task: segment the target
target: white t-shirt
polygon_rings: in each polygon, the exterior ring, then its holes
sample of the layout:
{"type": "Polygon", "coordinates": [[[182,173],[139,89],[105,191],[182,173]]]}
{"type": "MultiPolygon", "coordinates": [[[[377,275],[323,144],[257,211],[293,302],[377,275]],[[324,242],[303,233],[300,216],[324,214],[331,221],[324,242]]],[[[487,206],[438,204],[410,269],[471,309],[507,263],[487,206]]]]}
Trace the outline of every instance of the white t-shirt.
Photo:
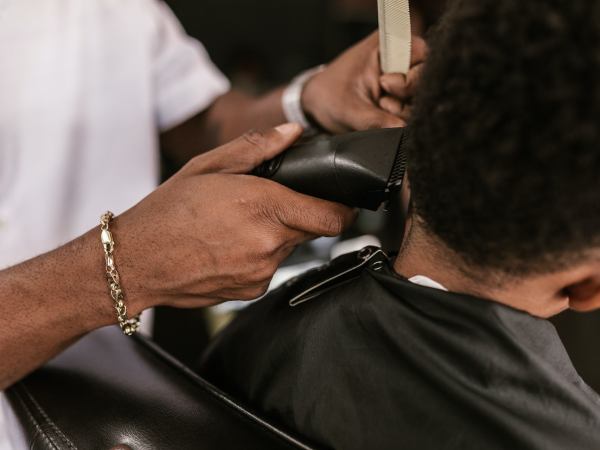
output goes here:
{"type": "Polygon", "coordinates": [[[157,131],[170,128],[204,109],[229,88],[228,82],[215,67],[200,44],[185,35],[176,19],[164,3],[153,0],[0,0],[0,269],[57,247],[98,224],[100,215],[108,208],[117,214],[132,206],[156,187],[158,179],[157,131]]]}
{"type": "MultiPolygon", "coordinates": [[[[119,213],[134,205],[156,187],[158,180],[158,130],[167,130],[203,110],[230,88],[228,82],[213,64],[201,44],[186,36],[175,17],[165,4],[158,0],[0,0],[0,269],[17,263],[53,249],[97,225],[101,214],[107,210],[119,213]]],[[[3,426],[3,415],[0,407],[0,450],[10,448],[3,426]]]]}

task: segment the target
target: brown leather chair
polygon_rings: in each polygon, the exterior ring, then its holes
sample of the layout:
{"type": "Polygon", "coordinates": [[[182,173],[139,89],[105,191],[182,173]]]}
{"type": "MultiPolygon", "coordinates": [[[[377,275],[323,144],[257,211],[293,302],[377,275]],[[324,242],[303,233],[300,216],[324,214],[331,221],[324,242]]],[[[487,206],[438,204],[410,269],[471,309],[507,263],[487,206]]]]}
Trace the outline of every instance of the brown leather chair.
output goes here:
{"type": "Polygon", "coordinates": [[[150,341],[141,337],[128,338],[113,326],[90,334],[46,365],[9,389],[7,395],[23,427],[31,449],[102,449],[124,448],[139,449],[218,449],[222,450],[281,449],[310,449],[314,447],[257,416],[176,361],[150,341]]]}

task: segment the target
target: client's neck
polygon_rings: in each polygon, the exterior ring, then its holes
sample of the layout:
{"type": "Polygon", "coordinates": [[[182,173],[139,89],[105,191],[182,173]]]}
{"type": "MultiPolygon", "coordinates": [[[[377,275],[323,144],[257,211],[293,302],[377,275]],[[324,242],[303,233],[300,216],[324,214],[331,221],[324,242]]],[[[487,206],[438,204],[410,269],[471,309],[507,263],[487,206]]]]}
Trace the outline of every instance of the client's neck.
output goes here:
{"type": "MultiPolygon", "coordinates": [[[[451,264],[448,257],[448,251],[438,239],[431,237],[423,228],[412,221],[408,221],[401,248],[394,264],[394,270],[406,278],[411,278],[417,275],[425,276],[442,285],[451,292],[472,293],[470,279],[455,265],[451,264]]],[[[479,292],[475,295],[483,296],[485,292],[479,292]]]]}
{"type": "Polygon", "coordinates": [[[438,239],[426,230],[417,222],[409,220],[399,255],[394,264],[394,270],[399,274],[407,278],[419,275],[425,276],[442,285],[450,291],[492,300],[541,317],[550,317],[568,308],[568,298],[564,298],[556,290],[551,282],[544,276],[519,279],[501,278],[475,271],[470,271],[461,263],[461,259],[438,239]]]}

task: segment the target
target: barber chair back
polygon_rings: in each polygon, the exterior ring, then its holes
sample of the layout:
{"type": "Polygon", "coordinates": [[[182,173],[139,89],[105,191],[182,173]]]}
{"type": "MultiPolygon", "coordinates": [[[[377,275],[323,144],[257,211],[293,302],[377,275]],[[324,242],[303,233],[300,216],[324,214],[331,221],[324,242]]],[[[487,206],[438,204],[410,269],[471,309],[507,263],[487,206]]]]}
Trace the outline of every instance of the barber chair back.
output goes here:
{"type": "Polygon", "coordinates": [[[196,449],[243,450],[262,449],[309,449],[314,448],[253,414],[168,355],[151,342],[141,337],[127,338],[116,327],[109,327],[90,334],[46,365],[9,389],[6,394],[20,421],[31,449],[133,449],[196,449]]]}

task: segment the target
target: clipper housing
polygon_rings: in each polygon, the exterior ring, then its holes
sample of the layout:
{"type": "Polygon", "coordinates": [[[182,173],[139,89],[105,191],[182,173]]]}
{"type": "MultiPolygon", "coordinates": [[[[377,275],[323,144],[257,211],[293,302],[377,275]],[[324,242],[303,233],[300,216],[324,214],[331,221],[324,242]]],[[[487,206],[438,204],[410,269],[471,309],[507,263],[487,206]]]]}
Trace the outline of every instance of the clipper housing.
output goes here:
{"type": "Polygon", "coordinates": [[[277,157],[262,164],[252,174],[271,179],[294,190],[305,194],[355,207],[376,210],[389,198],[391,193],[400,190],[406,169],[405,146],[407,129],[403,128],[393,128],[364,131],[335,136],[324,136],[298,143],[277,157]]]}

